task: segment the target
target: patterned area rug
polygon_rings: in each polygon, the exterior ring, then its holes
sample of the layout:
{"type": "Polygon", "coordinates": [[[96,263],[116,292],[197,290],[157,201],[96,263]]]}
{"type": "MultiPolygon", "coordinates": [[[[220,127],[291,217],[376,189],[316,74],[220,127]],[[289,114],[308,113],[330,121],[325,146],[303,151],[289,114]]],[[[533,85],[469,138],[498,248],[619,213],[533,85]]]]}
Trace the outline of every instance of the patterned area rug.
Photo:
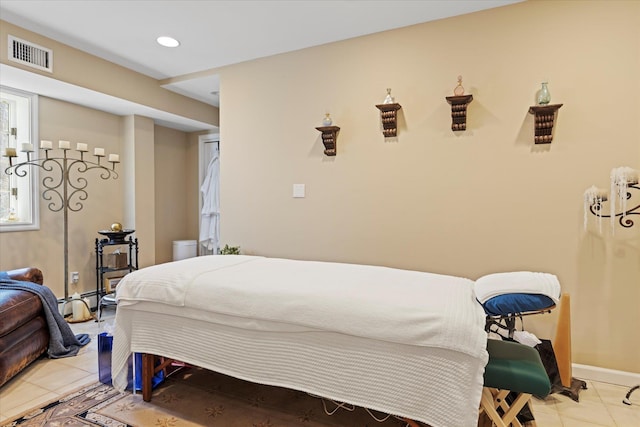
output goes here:
{"type": "Polygon", "coordinates": [[[123,427],[131,426],[180,427],[203,426],[242,427],[375,427],[402,427],[407,424],[397,418],[359,408],[340,408],[333,402],[325,401],[298,391],[247,382],[199,368],[183,368],[172,375],[154,390],[151,403],[143,402],[141,394],[121,393],[109,386],[99,383],[88,386],[6,424],[2,427],[13,426],[63,426],[67,427],[96,426],[123,427]],[[376,421],[372,415],[379,419],[387,419],[381,422],[376,421]],[[326,412],[335,412],[330,417],[326,412]]]}

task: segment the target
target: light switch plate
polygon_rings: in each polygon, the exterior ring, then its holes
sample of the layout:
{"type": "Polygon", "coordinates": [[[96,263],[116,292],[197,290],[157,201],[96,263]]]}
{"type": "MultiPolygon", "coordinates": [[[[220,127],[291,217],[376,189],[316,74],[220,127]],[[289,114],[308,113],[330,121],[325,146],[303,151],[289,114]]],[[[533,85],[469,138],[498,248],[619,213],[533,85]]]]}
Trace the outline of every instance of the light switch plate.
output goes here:
{"type": "Polygon", "coordinates": [[[304,198],[305,196],[305,184],[293,184],[293,197],[296,198],[304,198]]]}

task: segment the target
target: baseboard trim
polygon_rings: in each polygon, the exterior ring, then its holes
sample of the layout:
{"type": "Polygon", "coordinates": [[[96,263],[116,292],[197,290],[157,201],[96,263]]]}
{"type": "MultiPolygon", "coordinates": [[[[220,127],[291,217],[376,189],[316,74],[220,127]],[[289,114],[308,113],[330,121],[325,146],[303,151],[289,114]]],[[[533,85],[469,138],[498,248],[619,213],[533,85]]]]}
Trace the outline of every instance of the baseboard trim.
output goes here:
{"type": "Polygon", "coordinates": [[[636,373],[616,370],[587,365],[578,364],[572,363],[572,376],[579,379],[586,380],[590,380],[600,382],[630,387],[640,384],[640,374],[636,373]]]}

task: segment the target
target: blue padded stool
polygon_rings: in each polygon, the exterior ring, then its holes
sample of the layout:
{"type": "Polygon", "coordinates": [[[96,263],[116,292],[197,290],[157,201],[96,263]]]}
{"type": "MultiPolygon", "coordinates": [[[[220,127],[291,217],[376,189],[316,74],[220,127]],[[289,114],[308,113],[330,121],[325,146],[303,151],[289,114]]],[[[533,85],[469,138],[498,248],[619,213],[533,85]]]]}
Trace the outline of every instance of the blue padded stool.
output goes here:
{"type": "Polygon", "coordinates": [[[505,427],[512,425],[519,427],[523,426],[516,417],[523,407],[529,402],[532,395],[544,397],[550,393],[551,387],[548,375],[536,349],[525,345],[514,342],[489,339],[487,345],[489,360],[484,373],[484,386],[481,401],[480,413],[484,412],[497,427],[505,427]],[[510,392],[515,392],[518,396],[509,404],[505,399],[510,392]]]}

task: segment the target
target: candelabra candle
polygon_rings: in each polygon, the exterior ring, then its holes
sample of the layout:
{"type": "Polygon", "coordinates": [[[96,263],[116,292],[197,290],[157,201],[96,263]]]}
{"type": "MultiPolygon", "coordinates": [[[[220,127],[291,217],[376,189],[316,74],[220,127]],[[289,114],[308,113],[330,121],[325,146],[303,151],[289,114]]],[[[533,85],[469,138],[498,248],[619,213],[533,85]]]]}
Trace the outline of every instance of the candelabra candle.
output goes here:
{"type": "Polygon", "coordinates": [[[119,163],[119,155],[117,154],[109,154],[108,161],[114,163],[119,163]]]}
{"type": "Polygon", "coordinates": [[[43,150],[51,150],[52,148],[52,141],[45,140],[41,140],[40,147],[43,150]]]}
{"type": "Polygon", "coordinates": [[[21,146],[22,147],[21,151],[29,153],[29,152],[33,152],[34,146],[33,148],[33,144],[29,143],[22,143],[21,146]]]}
{"type": "Polygon", "coordinates": [[[81,152],[86,152],[88,151],[88,147],[86,143],[77,143],[76,148],[77,151],[83,153],[81,152]]]}
{"type": "MultiPolygon", "coordinates": [[[[586,231],[587,225],[587,210],[595,207],[599,212],[602,208],[602,202],[607,201],[607,191],[603,189],[600,189],[594,186],[592,186],[584,192],[584,222],[583,226],[586,231]]],[[[598,215],[598,223],[599,231],[602,232],[602,215],[598,215]]]]}
{"type": "Polygon", "coordinates": [[[59,148],[63,150],[69,150],[70,148],[70,142],[68,141],[60,140],[59,143],[59,148]]]}
{"type": "Polygon", "coordinates": [[[7,147],[6,149],[5,147],[5,152],[4,157],[9,157],[10,159],[13,157],[17,157],[16,149],[12,147],[7,147]]]}
{"type": "Polygon", "coordinates": [[[97,157],[103,157],[105,156],[105,152],[104,148],[95,148],[94,151],[94,155],[97,157]]]}

